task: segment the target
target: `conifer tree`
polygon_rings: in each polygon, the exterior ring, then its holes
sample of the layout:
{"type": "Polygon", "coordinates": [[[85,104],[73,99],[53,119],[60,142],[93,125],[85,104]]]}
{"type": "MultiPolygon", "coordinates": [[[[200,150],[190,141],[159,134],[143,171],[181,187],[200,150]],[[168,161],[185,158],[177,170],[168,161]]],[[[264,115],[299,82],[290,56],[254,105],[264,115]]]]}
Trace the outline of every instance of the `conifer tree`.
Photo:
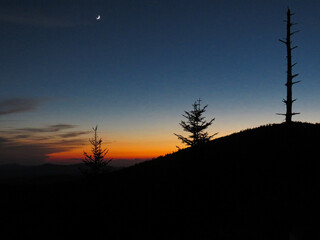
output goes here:
{"type": "Polygon", "coordinates": [[[90,175],[96,176],[102,173],[105,169],[112,159],[105,159],[105,157],[109,150],[107,148],[103,149],[102,148],[102,139],[98,137],[97,131],[98,127],[97,125],[94,129],[93,127],[94,134],[93,138],[89,139],[90,144],[92,145],[91,149],[91,153],[93,153],[89,155],[87,152],[84,151],[84,156],[83,163],[87,168],[88,169],[84,172],[90,175]]]}
{"type": "Polygon", "coordinates": [[[206,118],[202,116],[204,112],[205,112],[208,105],[205,105],[202,109],[201,106],[201,99],[196,100],[192,106],[193,106],[193,110],[189,111],[185,111],[185,114],[181,115],[187,119],[187,121],[182,121],[180,122],[180,126],[182,126],[183,130],[192,134],[187,137],[177,134],[174,133],[182,142],[183,143],[191,147],[210,141],[217,133],[210,135],[205,131],[212,123],[215,119],[215,118],[211,119],[208,123],[205,119],[206,118]]]}

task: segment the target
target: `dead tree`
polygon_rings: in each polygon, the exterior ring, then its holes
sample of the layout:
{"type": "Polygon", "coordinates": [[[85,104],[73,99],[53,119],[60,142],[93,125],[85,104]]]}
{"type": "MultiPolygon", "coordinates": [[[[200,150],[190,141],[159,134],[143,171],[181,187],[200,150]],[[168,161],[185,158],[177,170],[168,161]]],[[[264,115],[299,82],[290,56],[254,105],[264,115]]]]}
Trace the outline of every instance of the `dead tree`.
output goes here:
{"type": "Polygon", "coordinates": [[[296,99],[292,99],[292,86],[301,81],[294,81],[292,80],[300,74],[294,74],[292,73],[292,69],[297,63],[292,64],[292,56],[291,51],[298,47],[297,46],[291,47],[291,36],[300,31],[297,31],[291,32],[291,27],[297,23],[291,23],[291,16],[295,14],[290,12],[290,9],[288,9],[287,14],[287,20],[284,22],[288,23],[286,28],[287,32],[286,38],[285,40],[279,39],[279,41],[280,41],[286,45],[287,53],[287,81],[285,85],[286,85],[287,89],[287,98],[282,100],[286,105],[286,113],[284,114],[277,114],[280,115],[284,115],[285,117],[285,122],[289,124],[292,122],[292,116],[301,113],[298,113],[292,112],[292,105],[295,100],[296,102],[296,99]]]}

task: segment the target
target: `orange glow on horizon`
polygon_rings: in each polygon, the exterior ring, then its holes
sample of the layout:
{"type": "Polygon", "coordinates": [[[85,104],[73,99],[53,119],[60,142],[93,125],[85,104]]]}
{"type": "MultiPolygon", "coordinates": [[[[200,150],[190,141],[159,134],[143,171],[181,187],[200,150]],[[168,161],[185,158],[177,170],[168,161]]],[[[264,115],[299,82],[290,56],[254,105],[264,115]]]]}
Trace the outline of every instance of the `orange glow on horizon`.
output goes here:
{"type": "MultiPolygon", "coordinates": [[[[108,143],[102,143],[102,148],[110,149],[105,158],[114,160],[121,159],[137,159],[146,160],[155,158],[169,154],[177,151],[176,145],[182,148],[187,147],[181,143],[177,138],[171,137],[161,135],[157,136],[157,140],[143,138],[139,136],[135,138],[119,137],[116,141],[108,143]]],[[[89,155],[91,152],[91,147],[89,143],[87,145],[77,148],[70,149],[69,151],[55,153],[49,154],[47,162],[70,163],[79,163],[84,157],[83,152],[86,151],[89,155]]],[[[215,138],[218,138],[227,135],[224,133],[219,135],[215,138]]],[[[106,136],[102,136],[103,139],[108,139],[106,136]]]]}
{"type": "MultiPolygon", "coordinates": [[[[173,143],[166,144],[168,143],[150,142],[123,142],[121,143],[117,143],[109,144],[107,147],[109,150],[105,158],[108,159],[140,159],[145,160],[155,158],[166,154],[171,153],[176,150],[173,143]]],[[[48,162],[68,162],[72,161],[77,162],[84,158],[83,152],[85,151],[89,154],[91,153],[91,149],[90,144],[81,148],[73,149],[69,151],[50,154],[48,156],[48,162]]]]}

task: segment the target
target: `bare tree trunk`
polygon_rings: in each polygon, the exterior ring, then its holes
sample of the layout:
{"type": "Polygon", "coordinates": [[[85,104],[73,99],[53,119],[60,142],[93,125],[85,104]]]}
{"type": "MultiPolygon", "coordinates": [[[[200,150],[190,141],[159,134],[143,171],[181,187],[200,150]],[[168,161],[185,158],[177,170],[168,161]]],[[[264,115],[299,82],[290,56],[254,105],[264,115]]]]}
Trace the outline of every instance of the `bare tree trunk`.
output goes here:
{"type": "Polygon", "coordinates": [[[292,116],[300,113],[296,113],[292,112],[292,103],[297,100],[296,99],[292,99],[292,86],[300,81],[293,82],[293,78],[297,77],[299,75],[297,74],[293,74],[292,71],[292,67],[296,65],[296,63],[292,64],[292,56],[291,51],[296,48],[297,48],[297,46],[291,47],[291,36],[299,31],[291,32],[291,26],[295,25],[295,24],[291,22],[291,16],[293,15],[290,11],[290,9],[288,9],[287,14],[287,21],[286,19],[287,25],[287,33],[286,38],[285,40],[279,39],[279,40],[285,44],[286,44],[287,54],[287,81],[285,85],[286,85],[287,89],[287,98],[282,100],[286,105],[286,114],[279,114],[281,115],[285,115],[286,119],[286,123],[291,123],[292,121],[292,116]]]}

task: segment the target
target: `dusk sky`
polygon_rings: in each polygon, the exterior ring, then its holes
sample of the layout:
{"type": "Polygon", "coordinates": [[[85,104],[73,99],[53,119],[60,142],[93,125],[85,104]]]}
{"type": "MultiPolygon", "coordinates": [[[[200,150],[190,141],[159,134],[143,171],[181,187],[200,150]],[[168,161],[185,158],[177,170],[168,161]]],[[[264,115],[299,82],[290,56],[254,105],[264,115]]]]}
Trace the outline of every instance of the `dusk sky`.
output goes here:
{"type": "Polygon", "coordinates": [[[285,37],[287,8],[296,13],[291,20],[298,23],[292,30],[302,30],[293,36],[293,45],[299,45],[293,52],[293,61],[298,62],[293,71],[300,74],[295,80],[302,80],[293,89],[293,97],[298,99],[293,105],[293,110],[302,114],[293,117],[295,121],[320,122],[320,1],[316,0],[176,0],[117,0],[111,1],[79,0],[33,0],[0,0],[0,163],[38,164],[51,162],[58,163],[78,163],[84,150],[89,151],[89,139],[92,135],[92,127],[98,125],[99,134],[109,151],[108,157],[116,159],[149,159],[175,151],[183,145],[173,133],[187,135],[179,125],[184,110],[191,110],[193,102],[200,97],[207,106],[206,119],[216,118],[208,133],[219,132],[218,137],[265,124],[283,122],[284,118],[275,113],[285,113],[285,106],[281,100],[286,97],[286,46],[277,39],[285,37]]]}

